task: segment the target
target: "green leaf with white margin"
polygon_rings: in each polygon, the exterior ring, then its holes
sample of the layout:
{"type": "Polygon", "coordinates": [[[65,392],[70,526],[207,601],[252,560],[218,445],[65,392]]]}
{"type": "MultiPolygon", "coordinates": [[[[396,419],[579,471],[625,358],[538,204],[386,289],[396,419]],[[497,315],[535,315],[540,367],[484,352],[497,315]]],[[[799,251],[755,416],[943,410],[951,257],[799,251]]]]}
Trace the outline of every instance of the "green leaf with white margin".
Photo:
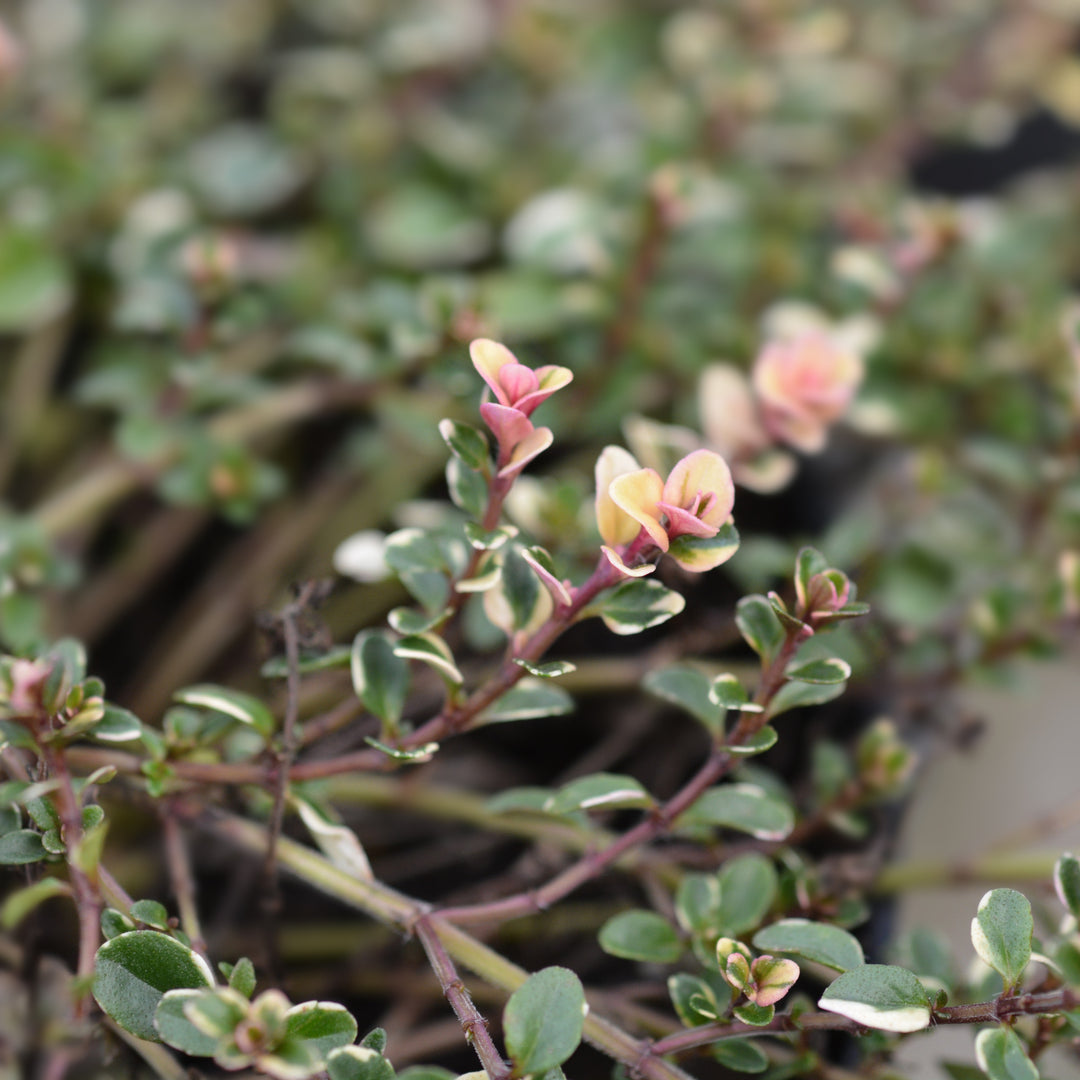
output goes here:
{"type": "Polygon", "coordinates": [[[253,995],[256,985],[256,976],[253,962],[246,956],[240,958],[230,969],[227,976],[229,986],[249,999],[253,995]]]}
{"type": "Polygon", "coordinates": [[[733,1016],[744,1023],[755,1026],[765,1026],[773,1020],[775,1013],[775,1005],[759,1005],[751,1001],[747,1001],[733,1008],[733,1016]]]}
{"type": "Polygon", "coordinates": [[[507,542],[517,536],[519,531],[514,525],[501,525],[492,530],[485,530],[475,523],[470,521],[465,523],[464,528],[466,538],[473,549],[481,551],[496,551],[503,547],[507,542]]]}
{"type": "Polygon", "coordinates": [[[699,936],[715,936],[719,932],[720,892],[719,882],[716,874],[687,873],[682,876],[675,894],[675,912],[680,925],[689,933],[699,936]]]}
{"type": "Polygon", "coordinates": [[[783,684],[772,700],[768,709],[769,718],[773,718],[791,709],[819,705],[834,700],[842,694],[847,686],[845,682],[824,684],[793,681],[783,684]]]}
{"type": "Polygon", "coordinates": [[[451,609],[447,608],[433,614],[406,607],[393,608],[388,614],[387,620],[392,629],[404,636],[422,633],[435,628],[447,619],[451,613],[451,609]]]}
{"type": "Polygon", "coordinates": [[[395,1076],[392,1064],[382,1054],[363,1046],[347,1046],[333,1050],[326,1058],[326,1070],[331,1080],[394,1080],[395,1076]]]}
{"type": "Polygon", "coordinates": [[[345,825],[329,821],[321,811],[305,799],[295,797],[294,801],[299,815],[320,849],[335,866],[352,877],[365,881],[373,881],[373,872],[363,847],[355,833],[345,825]]]}
{"type": "Polygon", "coordinates": [[[575,709],[574,700],[566,691],[547,680],[525,677],[499,698],[480,715],[480,723],[500,723],[567,714],[575,709]]]}
{"type": "Polygon", "coordinates": [[[502,573],[501,588],[508,606],[511,623],[514,630],[519,630],[529,625],[537,611],[537,606],[541,601],[542,590],[540,582],[529,563],[523,558],[519,547],[514,546],[505,550],[502,557],[502,573]]]}
{"type": "MultiPolygon", "coordinates": [[[[301,652],[296,669],[300,675],[348,667],[351,659],[351,648],[344,645],[335,645],[325,650],[301,652]]],[[[290,672],[288,658],[284,656],[274,656],[263,663],[260,669],[260,675],[265,678],[286,678],[290,672]]]]}
{"type": "Polygon", "coordinates": [[[773,747],[779,738],[775,729],[767,724],[763,726],[739,743],[726,744],[723,748],[727,753],[739,757],[751,757],[765,752],[773,747]]]}
{"type": "Polygon", "coordinates": [[[785,634],[778,617],[767,598],[756,593],[742,598],[736,606],[736,624],[744,639],[761,658],[768,662],[777,654],[785,639],[785,634]]]}
{"type": "Polygon", "coordinates": [[[160,1040],[172,1047],[192,1056],[213,1056],[217,1048],[218,1038],[202,1031],[188,1019],[184,1008],[190,1003],[199,999],[206,990],[188,989],[180,989],[167,991],[156,1008],[153,1023],[160,1040]]]}
{"type": "Polygon", "coordinates": [[[679,819],[679,825],[708,825],[728,828],[747,833],[763,840],[784,840],[794,828],[794,813],[789,805],[756,785],[744,783],[722,784],[705,792],[679,819]]]}
{"type": "Polygon", "coordinates": [[[820,964],[842,973],[863,966],[865,962],[862,947],[856,938],[846,931],[836,926],[798,918],[782,919],[759,931],[753,938],[754,947],[765,952],[787,954],[820,964]]]}
{"type": "Polygon", "coordinates": [[[1076,918],[1080,918],[1080,860],[1070,853],[1061,856],[1056,862],[1053,875],[1055,891],[1063,906],[1076,918]]]}
{"type": "Polygon", "coordinates": [[[483,432],[473,426],[446,418],[439,422],[438,429],[440,434],[453,454],[470,469],[482,471],[490,468],[490,453],[488,441],[483,432]]]}
{"type": "Polygon", "coordinates": [[[684,951],[684,946],[676,929],[667,919],[655,912],[642,909],[635,909],[617,914],[606,921],[599,931],[598,939],[601,948],[610,955],[626,959],[657,963],[671,963],[677,961],[684,951]]]}
{"type": "Polygon", "coordinates": [[[976,1037],[975,1045],[976,1059],[979,1066],[991,1080],[1039,1080],[1039,1070],[1027,1054],[1021,1041],[1013,1030],[1004,1026],[982,1029],[976,1037]]]}
{"type": "Polygon", "coordinates": [[[549,798],[543,808],[545,812],[559,814],[571,813],[576,810],[604,810],[620,808],[648,808],[656,805],[656,801],[636,779],[628,776],[605,773],[598,773],[579,778],[570,782],[549,798]]]}
{"type": "Polygon", "coordinates": [[[439,744],[435,742],[430,742],[411,749],[397,748],[384,743],[368,735],[364,740],[366,744],[383,753],[393,760],[411,764],[417,764],[429,761],[439,749],[439,744]]]}
{"type": "Polygon", "coordinates": [[[386,562],[396,573],[402,583],[427,611],[433,613],[444,607],[449,593],[448,570],[444,553],[435,539],[422,529],[411,527],[399,530],[387,537],[384,546],[384,555],[386,562]]]}
{"type": "Polygon", "coordinates": [[[159,1037],[153,1024],[155,1012],[165,993],[175,989],[197,989],[214,986],[213,973],[201,957],[176,939],[157,931],[147,930],[121,934],[104,943],[96,954],[93,995],[104,1012],[129,1033],[156,1042],[159,1037]]]}
{"type": "Polygon", "coordinates": [[[157,901],[148,899],[144,899],[133,902],[128,911],[129,917],[145,926],[162,931],[167,931],[169,917],[168,912],[164,905],[157,901]]]}
{"type": "Polygon", "coordinates": [[[758,853],[748,853],[726,861],[718,876],[720,899],[719,909],[720,929],[723,935],[737,938],[741,933],[759,926],[769,911],[777,896],[779,885],[778,876],[772,860],[758,853]]]}
{"type": "Polygon", "coordinates": [[[291,1007],[285,1016],[287,1038],[301,1041],[321,1062],[333,1050],[353,1043],[358,1033],[357,1021],[342,1005],[331,1002],[308,1001],[291,1007]]]}
{"type": "Polygon", "coordinates": [[[537,664],[523,658],[513,658],[513,662],[527,671],[532,675],[539,678],[550,679],[571,673],[576,670],[576,665],[568,661],[553,661],[542,664],[537,664]]]}
{"type": "Polygon", "coordinates": [[[696,537],[689,534],[683,534],[670,541],[668,555],[675,559],[683,569],[698,572],[710,570],[731,558],[739,548],[739,535],[733,524],[727,522],[713,537],[696,537]]]}
{"type": "Polygon", "coordinates": [[[822,1009],[840,1014],[864,1026],[897,1033],[909,1033],[929,1027],[931,1011],[926,991],[917,977],[906,969],[890,965],[865,964],[840,975],[824,992],[818,1004],[822,1009]]]}
{"type": "Polygon", "coordinates": [[[765,1071],[769,1064],[769,1058],[753,1040],[746,1038],[724,1039],[711,1047],[711,1053],[714,1059],[726,1068],[738,1072],[755,1074],[765,1071]]]}
{"type": "Polygon", "coordinates": [[[667,988],[675,1011],[684,1025],[688,1027],[702,1026],[716,1020],[725,1010],[730,1001],[730,987],[728,991],[727,1000],[722,1003],[716,999],[712,986],[701,977],[685,973],[677,973],[668,977],[667,988]]]}
{"type": "Polygon", "coordinates": [[[1031,958],[1032,938],[1034,926],[1030,903],[1024,895],[1013,889],[995,889],[986,893],[980,901],[976,917],[972,920],[971,931],[972,943],[980,958],[1000,974],[1007,989],[1018,985],[1031,958]]]}
{"type": "Polygon", "coordinates": [[[652,580],[647,581],[638,579],[625,582],[619,585],[597,603],[589,607],[586,613],[599,615],[609,630],[619,635],[631,635],[661,624],[681,612],[685,606],[685,601],[681,595],[652,580]]]}
{"type": "Polygon", "coordinates": [[[397,656],[406,659],[414,659],[425,663],[434,668],[445,681],[456,686],[463,684],[464,678],[455,663],[449,646],[439,637],[434,634],[425,632],[404,637],[397,642],[393,650],[397,656]]]}
{"type": "Polygon", "coordinates": [[[467,467],[458,457],[452,457],[447,464],[445,473],[449,495],[453,503],[472,518],[478,520],[483,517],[488,502],[489,492],[489,484],[481,472],[467,467]]]}
{"type": "Polygon", "coordinates": [[[711,734],[718,735],[722,733],[725,714],[725,708],[714,701],[710,694],[711,683],[708,677],[696,669],[683,665],[673,665],[665,668],[649,672],[641,684],[654,695],[679,707],[700,721],[711,734]]]}
{"type": "Polygon", "coordinates": [[[232,689],[210,684],[199,684],[176,691],[172,697],[180,703],[206,708],[225,714],[242,723],[251,726],[266,739],[272,735],[276,727],[274,716],[264,703],[252,695],[232,689]]]}
{"type": "Polygon", "coordinates": [[[350,668],[354,691],[367,709],[391,729],[396,729],[400,720],[409,689],[409,670],[407,662],[396,651],[388,636],[376,631],[362,631],[355,636],[351,649],[350,668]]]}
{"type": "Polygon", "coordinates": [[[581,982],[572,971],[561,967],[548,967],[531,976],[509,998],[503,1014],[503,1024],[505,1043],[518,1075],[543,1073],[560,1065],[573,1054],[581,1040],[587,1005],[581,982]]]}
{"type": "Polygon", "coordinates": [[[851,667],[847,662],[839,658],[828,658],[794,663],[785,670],[785,678],[803,683],[829,685],[845,682],[851,675],[851,667]]]}
{"type": "Polygon", "coordinates": [[[724,673],[714,678],[710,684],[709,693],[710,700],[720,707],[730,711],[741,711],[762,712],[761,706],[751,702],[745,689],[734,674],[724,673]]]}
{"type": "Polygon", "coordinates": [[[111,743],[119,743],[131,741],[141,738],[143,731],[143,725],[137,716],[128,710],[106,702],[103,717],[86,733],[94,740],[111,743]]]}

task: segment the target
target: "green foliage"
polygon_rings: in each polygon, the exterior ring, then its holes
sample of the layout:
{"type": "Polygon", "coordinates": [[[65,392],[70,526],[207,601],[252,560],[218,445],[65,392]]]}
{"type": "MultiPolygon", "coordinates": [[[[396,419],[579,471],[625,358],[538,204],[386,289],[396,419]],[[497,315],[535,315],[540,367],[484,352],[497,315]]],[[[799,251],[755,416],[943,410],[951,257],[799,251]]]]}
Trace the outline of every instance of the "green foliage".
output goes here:
{"type": "Polygon", "coordinates": [[[985,1028],[977,1035],[975,1044],[976,1056],[979,1066],[990,1080],[1038,1080],[1040,1073],[1025,1051],[1023,1044],[1014,1031],[1006,1027],[985,1028]]]}
{"type": "Polygon", "coordinates": [[[530,976],[523,985],[511,995],[503,1012],[503,1025],[507,1049],[518,1075],[541,1074],[562,1064],[576,1049],[581,1039],[586,1008],[585,996],[580,981],[574,973],[563,967],[548,967],[530,976]]]}
{"type": "Polygon", "coordinates": [[[1031,958],[1033,930],[1034,926],[1030,903],[1021,893],[1011,889],[995,889],[986,893],[980,901],[978,911],[971,925],[972,943],[980,958],[1000,974],[1007,988],[1016,986],[1022,978],[1031,958]]]}
{"type": "Polygon", "coordinates": [[[864,1026],[890,1032],[906,1033],[921,1030],[929,1026],[931,1010],[926,992],[916,976],[902,968],[890,965],[864,964],[842,974],[826,988],[819,1002],[821,1008],[847,1017],[864,1026]]]}
{"type": "Polygon", "coordinates": [[[608,920],[601,928],[599,935],[600,946],[606,953],[626,959],[658,963],[673,963],[682,955],[684,947],[677,931],[667,920],[654,912],[643,910],[634,910],[620,913],[608,920]]]}
{"type": "Polygon", "coordinates": [[[789,805],[754,784],[738,783],[717,786],[704,793],[682,817],[681,824],[706,825],[728,828],[746,833],[764,840],[783,840],[794,828],[794,813],[789,805]]]}
{"type": "Polygon", "coordinates": [[[791,918],[781,920],[766,927],[754,935],[753,944],[758,949],[788,954],[823,965],[839,972],[845,972],[861,966],[864,962],[863,951],[857,939],[846,931],[838,927],[804,919],[791,918]]]}

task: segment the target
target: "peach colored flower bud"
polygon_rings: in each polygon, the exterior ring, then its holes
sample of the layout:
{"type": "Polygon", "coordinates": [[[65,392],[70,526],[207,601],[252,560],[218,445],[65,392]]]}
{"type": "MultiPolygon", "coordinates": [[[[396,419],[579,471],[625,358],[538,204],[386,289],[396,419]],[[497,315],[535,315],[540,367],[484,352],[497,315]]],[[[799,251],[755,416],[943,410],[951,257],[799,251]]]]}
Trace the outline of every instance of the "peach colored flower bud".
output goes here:
{"type": "Polygon", "coordinates": [[[596,490],[596,517],[598,529],[605,544],[615,548],[630,543],[637,535],[640,529],[639,522],[620,508],[611,497],[609,489],[615,477],[638,471],[640,467],[633,456],[621,447],[609,445],[601,453],[595,465],[596,490]]]}
{"type": "Polygon", "coordinates": [[[512,408],[527,417],[549,396],[569,383],[574,377],[569,369],[552,365],[543,366],[534,370],[518,362],[513,353],[503,345],[488,339],[480,338],[470,343],[470,354],[475,367],[492,391],[499,405],[512,408]]]}
{"type": "Polygon", "coordinates": [[[828,426],[846,411],[863,376],[863,366],[860,358],[842,349],[824,335],[809,334],[793,340],[769,343],[756,358],[752,378],[766,429],[776,438],[806,453],[818,453],[825,446],[828,426]]]}

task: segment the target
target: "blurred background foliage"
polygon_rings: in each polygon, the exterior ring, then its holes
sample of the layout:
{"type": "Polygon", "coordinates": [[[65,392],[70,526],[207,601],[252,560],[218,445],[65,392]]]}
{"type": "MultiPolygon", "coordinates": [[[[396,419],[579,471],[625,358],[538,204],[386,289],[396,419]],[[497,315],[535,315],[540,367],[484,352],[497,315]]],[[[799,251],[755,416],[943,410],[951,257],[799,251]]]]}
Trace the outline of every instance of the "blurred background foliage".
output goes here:
{"type": "MultiPolygon", "coordinates": [[[[700,429],[698,377],[710,361],[749,365],[765,337],[781,325],[816,324],[860,344],[868,376],[847,424],[782,494],[741,494],[734,510],[744,549],[705,584],[667,654],[714,651],[733,641],[728,603],[739,589],[773,587],[806,539],[854,574],[878,614],[848,645],[854,664],[915,711],[966,672],[999,673],[1003,657],[1053,648],[1080,609],[1080,499],[1074,289],[1080,264],[1074,122],[1080,122],[1077,0],[732,0],[726,4],[669,0],[5,0],[0,6],[0,632],[3,648],[23,653],[63,634],[83,638],[112,698],[156,725],[176,686],[202,679],[260,688],[254,612],[283,602],[289,582],[328,573],[334,548],[354,531],[437,519],[446,454],[435,425],[445,415],[471,420],[480,388],[465,348],[479,334],[505,341],[527,362],[569,365],[576,381],[542,416],[556,431],[555,449],[537,461],[511,511],[572,570],[593,560],[592,462],[630,415],[700,429]]],[[[322,612],[337,641],[378,620],[403,596],[392,583],[341,584],[322,612]]],[[[331,676],[308,687],[309,709],[343,691],[331,676]]],[[[600,633],[575,639],[584,654],[612,648],[600,633]]],[[[472,645],[491,641],[477,616],[472,645]]]]}

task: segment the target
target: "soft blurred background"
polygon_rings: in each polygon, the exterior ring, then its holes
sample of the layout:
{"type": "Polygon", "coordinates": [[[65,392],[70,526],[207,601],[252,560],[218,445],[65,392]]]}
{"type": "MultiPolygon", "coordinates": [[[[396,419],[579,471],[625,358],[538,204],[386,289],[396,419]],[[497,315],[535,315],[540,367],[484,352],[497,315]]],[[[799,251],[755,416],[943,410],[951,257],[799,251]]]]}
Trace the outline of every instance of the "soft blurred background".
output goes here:
{"type": "MultiPolygon", "coordinates": [[[[159,727],[176,687],[206,679],[274,695],[258,668],[276,648],[256,626],[298,580],[331,575],[335,549],[355,532],[445,519],[441,416],[473,420],[480,389],[466,347],[479,334],[507,342],[526,362],[571,366],[576,382],[544,409],[556,446],[531,466],[511,513],[573,571],[593,560],[592,465],[601,446],[626,441],[659,461],[707,424],[698,379],[715,360],[748,369],[765,340],[799,326],[834,336],[866,359],[861,394],[821,455],[800,458],[786,487],[739,493],[734,514],[744,542],[735,560],[702,582],[665,571],[691,602],[680,622],[626,643],[589,626],[569,640],[589,716],[559,721],[542,755],[515,729],[441,754],[424,781],[495,791],[605,767],[644,775],[666,790],[702,749],[655,700],[618,692],[663,659],[734,656],[730,603],[743,590],[779,587],[805,541],[853,574],[876,614],[841,639],[859,679],[844,709],[789,723],[772,765],[797,800],[814,801],[810,744],[843,745],[871,715],[890,713],[945,793],[937,811],[911,814],[903,852],[955,862],[1077,798],[1074,784],[1038,763],[1075,759],[1072,669],[1026,666],[1027,698],[1009,697],[1014,658],[1057,653],[1080,613],[1077,323],[1080,85],[1077,0],[702,0],[5,0],[0,3],[0,646],[24,654],[61,635],[81,638],[112,699],[159,727]],[[1008,770],[989,775],[979,716],[994,711],[1008,770]],[[973,789],[990,789],[1005,819],[968,815],[973,789]]],[[[344,1000],[391,1032],[391,1058],[474,1067],[420,960],[299,892],[280,946],[287,990],[344,1000]]],[[[416,812],[348,809],[381,877],[421,896],[453,895],[513,866],[498,892],[544,871],[522,845],[478,831],[455,833],[416,812]]],[[[208,845],[197,870],[212,907],[210,946],[223,957],[258,948],[239,931],[259,875],[208,845]]],[[[346,642],[405,598],[394,582],[339,580],[312,638],[346,642]]],[[[115,872],[140,895],[166,895],[153,854],[153,816],[139,803],[115,810],[115,872]]],[[[523,963],[568,956],[588,980],[604,978],[585,901],[539,945],[518,945],[523,963]]],[[[893,856],[900,805],[844,826],[828,843],[877,867],[893,856]]],[[[476,671],[500,638],[476,607],[452,644],[476,671]]],[[[332,671],[305,684],[307,715],[348,693],[345,675],[332,671]]],[[[896,918],[884,904],[867,949],[883,959],[896,918]]],[[[28,949],[62,949],[63,927],[35,925],[28,949]]],[[[342,783],[335,799],[374,802],[342,783]]],[[[1022,851],[1058,843],[1024,834],[1022,851]]]]}

